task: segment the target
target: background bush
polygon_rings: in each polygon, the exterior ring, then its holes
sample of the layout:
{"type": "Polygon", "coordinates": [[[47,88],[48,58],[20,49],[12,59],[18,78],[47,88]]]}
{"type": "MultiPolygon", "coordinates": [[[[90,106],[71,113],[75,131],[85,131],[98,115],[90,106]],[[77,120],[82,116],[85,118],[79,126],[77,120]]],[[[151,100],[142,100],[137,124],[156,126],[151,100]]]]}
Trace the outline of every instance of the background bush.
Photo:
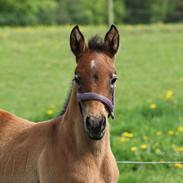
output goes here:
{"type": "MultiPolygon", "coordinates": [[[[82,0],[43,0],[45,1],[37,0],[0,0],[0,25],[23,25],[46,24],[107,24],[107,0],[94,0],[90,1],[82,0]]],[[[179,22],[183,20],[183,0],[118,0],[113,0],[114,6],[114,23],[120,24],[121,22],[128,23],[140,23],[163,22],[179,22]]]]}

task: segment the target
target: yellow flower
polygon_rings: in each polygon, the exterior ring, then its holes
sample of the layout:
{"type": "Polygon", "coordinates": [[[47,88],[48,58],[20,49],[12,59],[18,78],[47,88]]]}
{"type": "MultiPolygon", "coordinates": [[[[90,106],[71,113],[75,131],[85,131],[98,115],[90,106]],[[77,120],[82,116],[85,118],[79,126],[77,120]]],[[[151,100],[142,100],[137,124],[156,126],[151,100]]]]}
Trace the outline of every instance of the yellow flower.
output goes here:
{"type": "Polygon", "coordinates": [[[128,132],[124,132],[122,135],[122,137],[129,138],[133,138],[134,137],[133,133],[128,132]]]}
{"type": "Polygon", "coordinates": [[[130,140],[124,137],[120,137],[119,140],[119,142],[124,143],[130,140]]]}
{"type": "Polygon", "coordinates": [[[146,145],[148,144],[143,144],[140,146],[141,150],[146,150],[148,146],[146,145]]]}
{"type": "Polygon", "coordinates": [[[179,163],[177,163],[173,166],[175,166],[175,168],[183,168],[183,164],[179,163]]]}
{"type": "Polygon", "coordinates": [[[130,150],[134,153],[137,152],[137,147],[133,146],[133,148],[132,146],[130,150]]]}
{"type": "Polygon", "coordinates": [[[173,97],[173,91],[172,90],[168,90],[165,95],[165,99],[167,100],[171,100],[173,97]]]}
{"type": "Polygon", "coordinates": [[[156,134],[157,136],[161,136],[162,134],[162,132],[161,131],[157,131],[156,134]]]}
{"type": "Polygon", "coordinates": [[[173,136],[175,134],[173,130],[169,130],[168,133],[168,135],[173,136]]]}
{"type": "Polygon", "coordinates": [[[177,129],[178,132],[183,132],[183,126],[179,126],[177,129]]]}
{"type": "Polygon", "coordinates": [[[177,147],[175,148],[176,152],[183,152],[183,147],[177,147]]]}
{"type": "Polygon", "coordinates": [[[151,110],[152,109],[153,110],[157,108],[157,105],[155,103],[151,103],[149,106],[151,110]]]}
{"type": "Polygon", "coordinates": [[[49,116],[53,115],[53,110],[52,109],[48,109],[47,113],[49,116]]]}

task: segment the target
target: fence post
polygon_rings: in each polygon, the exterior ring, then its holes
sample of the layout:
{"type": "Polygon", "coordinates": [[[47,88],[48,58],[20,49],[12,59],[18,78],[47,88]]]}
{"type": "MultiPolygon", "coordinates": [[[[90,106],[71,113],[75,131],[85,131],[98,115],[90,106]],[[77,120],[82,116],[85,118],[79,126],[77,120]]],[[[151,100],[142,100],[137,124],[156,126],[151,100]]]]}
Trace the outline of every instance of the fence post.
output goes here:
{"type": "Polygon", "coordinates": [[[113,23],[113,0],[108,0],[108,26],[111,26],[113,23]]]}

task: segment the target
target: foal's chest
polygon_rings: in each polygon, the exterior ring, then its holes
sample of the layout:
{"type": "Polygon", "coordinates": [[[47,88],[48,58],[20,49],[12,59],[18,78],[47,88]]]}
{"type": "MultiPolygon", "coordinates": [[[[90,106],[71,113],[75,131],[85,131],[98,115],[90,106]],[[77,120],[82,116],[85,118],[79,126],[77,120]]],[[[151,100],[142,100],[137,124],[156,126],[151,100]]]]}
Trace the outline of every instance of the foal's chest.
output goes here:
{"type": "Polygon", "coordinates": [[[106,175],[102,174],[101,170],[100,170],[95,166],[96,167],[86,166],[81,166],[81,164],[76,165],[75,163],[65,163],[65,166],[60,167],[59,170],[54,168],[51,170],[52,174],[50,174],[50,171],[47,175],[46,172],[45,172],[43,177],[41,178],[40,183],[81,183],[115,183],[115,180],[112,180],[112,176],[111,178],[110,175],[106,175]]]}
{"type": "Polygon", "coordinates": [[[109,167],[106,172],[102,166],[98,167],[95,163],[90,161],[90,163],[89,164],[85,162],[80,162],[76,161],[76,163],[72,163],[72,165],[69,169],[68,167],[69,172],[65,172],[65,182],[72,183],[115,183],[116,181],[116,177],[112,176],[114,175],[113,171],[115,170],[110,168],[112,168],[113,167],[109,167]]]}

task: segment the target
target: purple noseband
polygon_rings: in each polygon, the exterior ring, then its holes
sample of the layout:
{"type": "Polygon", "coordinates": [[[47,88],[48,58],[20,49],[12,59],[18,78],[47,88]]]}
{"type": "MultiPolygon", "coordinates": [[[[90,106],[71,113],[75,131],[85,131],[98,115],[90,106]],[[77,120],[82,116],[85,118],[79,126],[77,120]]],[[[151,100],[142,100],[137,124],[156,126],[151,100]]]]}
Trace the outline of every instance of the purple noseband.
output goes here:
{"type": "Polygon", "coordinates": [[[102,95],[95,93],[92,92],[80,93],[78,91],[77,96],[77,101],[79,102],[89,100],[96,100],[102,102],[106,107],[109,113],[109,117],[110,115],[113,119],[114,117],[114,113],[113,115],[114,109],[114,95],[111,102],[111,100],[110,100],[106,97],[102,95]]]}

